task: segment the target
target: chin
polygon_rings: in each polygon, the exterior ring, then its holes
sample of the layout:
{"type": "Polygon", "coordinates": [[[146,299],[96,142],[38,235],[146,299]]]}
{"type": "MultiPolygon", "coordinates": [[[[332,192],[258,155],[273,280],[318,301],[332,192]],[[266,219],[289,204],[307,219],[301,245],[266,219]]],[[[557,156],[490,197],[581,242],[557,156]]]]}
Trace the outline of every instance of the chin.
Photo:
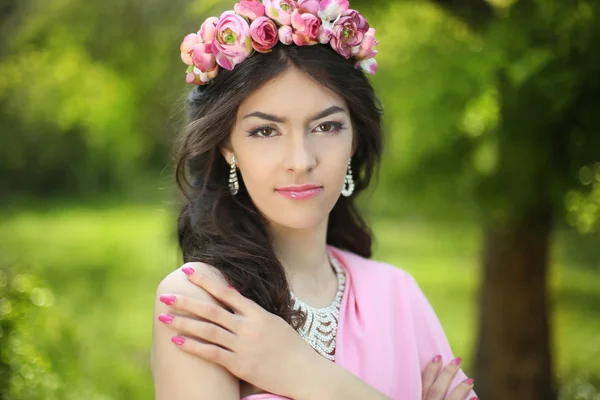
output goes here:
{"type": "Polygon", "coordinates": [[[320,225],[325,217],[320,213],[314,212],[305,212],[305,210],[299,210],[297,211],[291,211],[283,215],[279,215],[267,216],[270,221],[275,224],[288,229],[313,229],[320,225]]]}

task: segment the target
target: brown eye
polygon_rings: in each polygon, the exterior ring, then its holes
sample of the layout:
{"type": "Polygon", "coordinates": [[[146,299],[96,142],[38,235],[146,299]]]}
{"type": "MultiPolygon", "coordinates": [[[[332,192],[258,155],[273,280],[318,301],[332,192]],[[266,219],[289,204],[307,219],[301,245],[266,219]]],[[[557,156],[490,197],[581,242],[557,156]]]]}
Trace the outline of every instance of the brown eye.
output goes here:
{"type": "Polygon", "coordinates": [[[339,131],[343,128],[343,125],[340,123],[332,121],[322,123],[317,127],[320,132],[327,133],[333,133],[339,131]]]}
{"type": "Polygon", "coordinates": [[[274,132],[274,128],[273,128],[269,126],[261,126],[249,132],[249,136],[256,136],[260,138],[265,138],[270,137],[273,132],[274,132]]]}
{"type": "Polygon", "coordinates": [[[261,127],[263,128],[259,128],[257,133],[258,133],[263,136],[268,136],[270,135],[268,134],[272,132],[272,128],[268,127],[261,127]]]}
{"type": "Polygon", "coordinates": [[[324,123],[320,125],[322,131],[326,132],[330,131],[332,127],[331,124],[327,123],[324,123]]]}

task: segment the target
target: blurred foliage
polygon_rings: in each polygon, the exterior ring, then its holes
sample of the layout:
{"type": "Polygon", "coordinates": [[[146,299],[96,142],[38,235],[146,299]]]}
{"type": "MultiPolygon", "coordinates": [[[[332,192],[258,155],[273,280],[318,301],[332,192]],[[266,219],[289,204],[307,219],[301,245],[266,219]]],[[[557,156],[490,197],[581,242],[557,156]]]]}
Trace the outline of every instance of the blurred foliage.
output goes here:
{"type": "Polygon", "coordinates": [[[573,226],[577,227],[580,232],[587,233],[597,231],[597,223],[600,219],[600,161],[591,166],[583,166],[579,172],[579,179],[581,183],[587,190],[572,190],[568,192],[565,201],[568,214],[569,223],[573,226]]]}
{"type": "Polygon", "coordinates": [[[596,94],[600,87],[600,54],[595,49],[600,33],[600,18],[597,2],[524,1],[495,11],[499,15],[485,30],[473,32],[464,20],[448,16],[432,4],[421,4],[417,7],[411,2],[395,2],[376,11],[377,31],[382,38],[378,57],[381,67],[374,79],[381,91],[387,114],[388,150],[391,155],[384,160],[384,185],[402,196],[407,191],[428,203],[437,201],[436,207],[442,209],[457,206],[463,211],[475,210],[480,214],[489,213],[502,192],[512,197],[501,201],[517,203],[531,185],[531,173],[541,164],[545,170],[542,183],[548,181],[548,191],[556,204],[563,205],[567,193],[576,192],[589,204],[586,209],[570,207],[570,213],[586,213],[587,232],[598,229],[598,215],[588,211],[600,204],[590,193],[590,184],[579,181],[580,170],[589,170],[600,158],[599,118],[595,117],[600,104],[596,94]],[[507,153],[508,166],[500,170],[499,159],[501,152],[507,153]],[[545,156],[558,152],[558,162],[550,162],[545,156]]]}
{"type": "Polygon", "coordinates": [[[31,273],[31,269],[20,265],[2,265],[0,272],[0,398],[10,400],[47,400],[78,399],[87,398],[97,400],[106,400],[95,389],[95,385],[86,374],[67,367],[85,356],[84,348],[85,340],[79,334],[77,326],[66,316],[55,309],[55,294],[45,281],[38,276],[31,273]]]}
{"type": "Polygon", "coordinates": [[[0,153],[0,190],[5,196],[15,191],[39,194],[86,193],[113,187],[126,188],[131,179],[148,169],[161,170],[168,161],[168,150],[171,140],[166,129],[173,107],[179,100],[180,80],[176,71],[178,49],[183,23],[182,17],[194,18],[185,8],[193,8],[187,1],[123,1],[114,0],[87,3],[73,0],[48,1],[29,0],[5,2],[5,13],[0,16],[0,123],[2,127],[0,153]]]}
{"type": "Polygon", "coordinates": [[[152,379],[150,373],[150,351],[152,307],[156,286],[169,269],[178,263],[169,226],[174,216],[161,210],[160,206],[123,206],[90,210],[80,204],[64,208],[59,204],[53,204],[51,209],[21,212],[13,217],[3,213],[0,219],[0,253],[4,258],[0,304],[11,312],[0,317],[2,328],[2,359],[7,361],[1,368],[12,373],[9,386],[0,386],[0,398],[19,400],[40,399],[143,399],[152,397],[152,379]]]}

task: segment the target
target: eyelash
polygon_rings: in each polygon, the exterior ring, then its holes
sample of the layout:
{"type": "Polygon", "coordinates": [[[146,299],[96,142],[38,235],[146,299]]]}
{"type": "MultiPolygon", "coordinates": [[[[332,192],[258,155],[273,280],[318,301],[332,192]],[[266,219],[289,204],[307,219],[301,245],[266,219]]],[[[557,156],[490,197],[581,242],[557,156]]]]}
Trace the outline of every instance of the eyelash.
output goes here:
{"type": "MultiPolygon", "coordinates": [[[[318,126],[327,125],[332,125],[333,129],[329,131],[323,131],[322,133],[328,134],[332,134],[337,133],[342,130],[345,129],[345,125],[341,123],[334,121],[327,121],[320,124],[318,126]]],[[[263,139],[267,139],[273,136],[258,136],[259,132],[264,129],[270,129],[275,130],[275,128],[269,125],[262,125],[248,132],[248,136],[252,137],[256,136],[258,138],[263,139]]]]}

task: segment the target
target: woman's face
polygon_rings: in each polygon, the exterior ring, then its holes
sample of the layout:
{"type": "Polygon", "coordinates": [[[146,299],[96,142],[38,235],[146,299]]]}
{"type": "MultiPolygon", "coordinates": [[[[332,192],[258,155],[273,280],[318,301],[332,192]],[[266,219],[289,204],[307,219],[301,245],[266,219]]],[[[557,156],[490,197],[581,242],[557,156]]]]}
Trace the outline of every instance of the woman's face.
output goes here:
{"type": "Polygon", "coordinates": [[[348,163],[352,154],[353,136],[350,115],[345,100],[295,68],[291,68],[251,94],[239,107],[228,147],[221,150],[229,165],[234,154],[237,166],[255,206],[270,222],[289,228],[301,229],[314,227],[325,220],[339,197],[343,186],[348,163]],[[287,191],[298,185],[316,185],[316,189],[305,191],[287,191]]]}

